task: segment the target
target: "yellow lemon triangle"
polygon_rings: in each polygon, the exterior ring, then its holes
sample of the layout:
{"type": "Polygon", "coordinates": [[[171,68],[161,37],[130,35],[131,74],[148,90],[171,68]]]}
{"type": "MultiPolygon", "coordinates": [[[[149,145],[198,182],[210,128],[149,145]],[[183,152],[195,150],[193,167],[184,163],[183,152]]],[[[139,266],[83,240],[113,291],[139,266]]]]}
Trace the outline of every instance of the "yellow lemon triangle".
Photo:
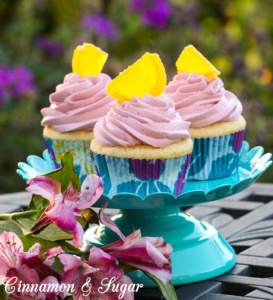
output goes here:
{"type": "Polygon", "coordinates": [[[108,94],[121,103],[125,101],[130,101],[134,94],[135,95],[140,98],[144,96],[145,94],[149,94],[153,96],[157,96],[163,94],[166,86],[166,76],[164,67],[161,61],[159,56],[156,54],[145,53],[142,57],[131,66],[129,67],[118,76],[114,79],[108,84],[107,89],[108,94]]]}
{"type": "Polygon", "coordinates": [[[84,76],[89,75],[95,76],[100,74],[103,67],[107,59],[108,55],[108,54],[92,44],[84,43],[85,44],[79,46],[75,49],[72,61],[72,67],[73,73],[80,73],[82,77],[86,77],[84,76]]]}
{"type": "Polygon", "coordinates": [[[199,75],[203,75],[210,79],[213,79],[219,75],[221,73],[192,45],[188,45],[190,46],[185,47],[181,54],[176,62],[178,73],[182,73],[184,71],[188,73],[194,72],[195,73],[199,75]]]}

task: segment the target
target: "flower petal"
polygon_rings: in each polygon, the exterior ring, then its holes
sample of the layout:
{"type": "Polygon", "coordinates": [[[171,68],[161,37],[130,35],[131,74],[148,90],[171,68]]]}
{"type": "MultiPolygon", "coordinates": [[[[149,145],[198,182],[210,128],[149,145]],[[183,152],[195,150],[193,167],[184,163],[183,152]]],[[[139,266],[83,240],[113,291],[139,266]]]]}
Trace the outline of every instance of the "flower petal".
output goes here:
{"type": "Polygon", "coordinates": [[[52,267],[53,263],[54,265],[55,260],[55,256],[56,256],[62,253],[62,248],[59,246],[48,250],[44,255],[46,259],[44,260],[44,264],[48,266],[48,267],[52,267]]]}
{"type": "MultiPolygon", "coordinates": [[[[90,265],[95,268],[101,269],[104,272],[108,274],[110,274],[117,269],[116,262],[116,260],[112,255],[108,254],[101,249],[94,246],[90,249],[89,260],[89,265],[90,265]]],[[[121,276],[123,275],[123,271],[119,270],[122,275],[121,276]]]]}
{"type": "Polygon", "coordinates": [[[40,279],[38,275],[37,271],[25,264],[22,265],[15,268],[11,268],[7,274],[7,277],[11,278],[13,277],[17,277],[19,281],[22,280],[22,282],[33,283],[33,284],[41,282],[40,281],[40,279]]]}
{"type": "Polygon", "coordinates": [[[17,235],[15,233],[11,232],[5,232],[0,235],[0,252],[6,249],[10,251],[19,252],[23,252],[23,245],[21,241],[17,235]]]}
{"type": "Polygon", "coordinates": [[[61,185],[59,181],[58,181],[44,176],[41,176],[34,178],[27,182],[30,186],[25,189],[29,192],[36,195],[40,195],[46,199],[50,201],[51,205],[54,205],[55,200],[55,196],[61,192],[61,185]]]}
{"type": "Polygon", "coordinates": [[[0,283],[6,277],[6,273],[10,268],[15,267],[19,264],[19,255],[24,252],[23,251],[23,245],[21,241],[15,233],[11,232],[5,232],[0,235],[0,283]]]}
{"type": "Polygon", "coordinates": [[[65,231],[74,231],[77,222],[73,212],[72,208],[62,203],[59,203],[51,209],[45,213],[46,216],[61,229],[65,231]]]}
{"type": "Polygon", "coordinates": [[[159,267],[162,267],[171,265],[171,264],[167,258],[156,248],[148,241],[143,238],[133,243],[132,244],[129,248],[118,251],[112,254],[112,255],[118,259],[123,260],[123,261],[128,260],[132,261],[132,260],[141,262],[147,264],[155,265],[159,267]]]}
{"type": "Polygon", "coordinates": [[[90,208],[101,196],[104,190],[105,189],[101,187],[103,182],[101,178],[94,174],[90,174],[92,175],[87,176],[82,185],[82,187],[79,199],[77,202],[77,205],[78,209],[83,209],[90,208]]]}
{"type": "Polygon", "coordinates": [[[111,230],[115,232],[123,241],[125,240],[125,236],[122,233],[118,227],[110,217],[106,215],[103,211],[103,209],[101,209],[99,213],[99,216],[100,222],[111,230]]]}
{"type": "Polygon", "coordinates": [[[77,222],[75,227],[73,231],[74,233],[74,235],[72,241],[75,247],[79,248],[83,246],[83,241],[84,231],[80,223],[78,222],[77,222]]]}
{"type": "Polygon", "coordinates": [[[69,182],[69,184],[66,190],[63,194],[63,199],[65,200],[75,202],[79,195],[79,192],[76,187],[72,182],[69,182]]]}
{"type": "Polygon", "coordinates": [[[122,240],[121,239],[113,243],[102,247],[101,249],[102,249],[108,253],[112,254],[110,253],[117,251],[117,250],[121,250],[129,248],[131,245],[131,243],[141,238],[141,232],[140,230],[136,230],[131,234],[129,236],[125,237],[124,241],[122,240]]]}
{"type": "MultiPolygon", "coordinates": [[[[40,292],[39,295],[42,294],[46,295],[46,299],[54,299],[57,297],[55,296],[59,294],[59,289],[60,285],[56,277],[52,276],[49,276],[44,279],[44,280],[40,282],[40,287],[43,283],[47,288],[51,286],[52,286],[52,290],[49,292],[40,292]],[[54,286],[55,287],[56,285],[57,289],[55,290],[54,286]]],[[[39,299],[41,298],[37,298],[39,299]]]]}
{"type": "Polygon", "coordinates": [[[127,264],[135,267],[141,270],[146,271],[151,274],[159,278],[165,285],[171,278],[171,262],[164,255],[161,251],[162,249],[162,240],[154,240],[152,237],[151,240],[157,245],[161,247],[158,250],[154,245],[150,243],[149,238],[143,237],[144,238],[133,239],[133,236],[128,242],[121,245],[119,241],[110,245],[102,247],[102,251],[103,250],[109,253],[117,259],[127,264]]]}
{"type": "Polygon", "coordinates": [[[90,174],[92,175],[87,176],[82,185],[81,190],[81,191],[86,193],[85,195],[89,198],[90,195],[88,195],[88,193],[91,194],[91,196],[94,194],[97,188],[102,186],[102,182],[103,183],[101,178],[95,174],[90,174]]]}
{"type": "Polygon", "coordinates": [[[57,246],[59,247],[55,247],[48,250],[44,255],[47,259],[48,258],[54,257],[62,253],[62,249],[61,246],[57,246]]]}
{"type": "Polygon", "coordinates": [[[60,254],[58,257],[61,263],[63,264],[64,268],[64,272],[68,272],[69,271],[77,268],[83,265],[83,261],[77,257],[73,255],[69,254],[60,254]]]}
{"type": "Polygon", "coordinates": [[[132,280],[127,276],[124,275],[120,283],[122,285],[127,285],[127,287],[124,295],[122,299],[123,300],[134,300],[134,292],[132,291],[128,291],[128,286],[132,284],[133,284],[132,280]]]}
{"type": "MultiPolygon", "coordinates": [[[[64,276],[61,282],[61,284],[63,284],[66,286],[70,285],[68,284],[73,284],[74,286],[75,291],[72,295],[74,300],[86,300],[83,298],[77,298],[74,296],[75,294],[81,296],[82,294],[80,291],[84,282],[84,278],[82,274],[82,271],[78,268],[70,270],[66,272],[65,272],[64,276]]],[[[67,295],[67,292],[66,289],[61,295],[64,299],[67,295]]],[[[88,299],[89,298],[85,299],[88,300],[88,299]]]]}
{"type": "Polygon", "coordinates": [[[32,253],[31,254],[39,256],[41,251],[42,246],[38,243],[35,243],[28,251],[28,253],[32,253]]]}
{"type": "Polygon", "coordinates": [[[161,280],[165,285],[172,279],[172,269],[170,268],[163,268],[151,265],[145,265],[145,264],[140,262],[140,260],[138,264],[136,261],[131,261],[129,260],[125,262],[130,265],[135,267],[140,270],[145,271],[161,280]]]}
{"type": "Polygon", "coordinates": [[[161,237],[145,237],[146,241],[147,240],[154,246],[167,258],[169,258],[173,251],[173,249],[171,245],[164,241],[165,240],[161,237]]]}

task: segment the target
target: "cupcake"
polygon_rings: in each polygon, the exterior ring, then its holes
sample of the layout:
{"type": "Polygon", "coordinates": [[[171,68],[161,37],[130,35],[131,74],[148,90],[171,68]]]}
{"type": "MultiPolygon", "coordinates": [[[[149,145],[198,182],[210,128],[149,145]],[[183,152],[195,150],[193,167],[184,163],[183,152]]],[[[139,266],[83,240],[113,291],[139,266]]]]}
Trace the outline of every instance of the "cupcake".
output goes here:
{"type": "Polygon", "coordinates": [[[96,122],[102,117],[106,115],[115,101],[106,91],[106,86],[112,79],[107,75],[100,72],[107,57],[107,54],[89,43],[75,49],[72,65],[73,65],[73,72],[65,76],[64,82],[56,87],[56,92],[50,95],[49,99],[51,104],[50,107],[41,110],[43,117],[42,124],[44,127],[43,136],[51,157],[54,162],[56,167],[60,167],[61,157],[68,151],[72,152],[74,159],[74,168],[79,174],[82,181],[90,174],[94,171],[91,167],[90,143],[94,136],[93,130],[96,122]]]}
{"type": "Polygon", "coordinates": [[[238,170],[240,158],[240,153],[242,145],[246,123],[245,119],[241,116],[242,110],[242,104],[234,94],[226,90],[221,79],[216,76],[220,73],[192,46],[186,47],[177,61],[178,73],[168,85],[165,90],[165,95],[169,97],[174,101],[176,110],[185,121],[191,122],[189,131],[192,139],[194,139],[194,144],[188,180],[205,180],[221,178],[230,176],[238,170]]]}
{"type": "Polygon", "coordinates": [[[188,131],[190,123],[182,120],[181,116],[175,112],[174,102],[166,96],[162,96],[166,83],[165,70],[158,55],[146,53],[143,57],[113,80],[108,86],[108,91],[120,103],[115,103],[107,114],[96,123],[94,130],[95,139],[91,143],[91,151],[92,161],[97,172],[104,180],[104,194],[111,198],[116,194],[125,193],[131,193],[137,195],[143,199],[147,196],[156,193],[169,193],[176,197],[182,194],[187,176],[193,144],[188,131]]]}

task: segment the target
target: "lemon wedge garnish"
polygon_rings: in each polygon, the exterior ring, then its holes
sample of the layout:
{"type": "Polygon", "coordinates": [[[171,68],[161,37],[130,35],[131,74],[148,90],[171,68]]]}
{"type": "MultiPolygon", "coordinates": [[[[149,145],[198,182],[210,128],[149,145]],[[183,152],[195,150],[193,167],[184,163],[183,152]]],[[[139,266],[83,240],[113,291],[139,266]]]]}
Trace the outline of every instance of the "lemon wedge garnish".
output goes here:
{"type": "Polygon", "coordinates": [[[138,98],[142,98],[145,94],[149,94],[153,96],[161,95],[164,91],[166,86],[166,76],[164,67],[159,56],[156,54],[145,53],[139,60],[129,67],[118,76],[114,79],[108,84],[107,89],[108,94],[121,103],[125,101],[130,101],[135,94],[138,98]]]}
{"type": "Polygon", "coordinates": [[[195,73],[199,75],[203,75],[210,79],[214,79],[221,73],[192,45],[188,45],[190,46],[185,47],[181,54],[176,62],[178,73],[182,73],[184,71],[188,73],[194,72],[195,73]]]}
{"type": "Polygon", "coordinates": [[[103,51],[99,48],[93,45],[88,43],[84,43],[84,44],[77,47],[74,52],[72,62],[72,67],[73,73],[79,73],[83,77],[87,76],[85,75],[90,75],[95,76],[100,74],[103,67],[107,59],[108,55],[107,53],[103,51]]]}

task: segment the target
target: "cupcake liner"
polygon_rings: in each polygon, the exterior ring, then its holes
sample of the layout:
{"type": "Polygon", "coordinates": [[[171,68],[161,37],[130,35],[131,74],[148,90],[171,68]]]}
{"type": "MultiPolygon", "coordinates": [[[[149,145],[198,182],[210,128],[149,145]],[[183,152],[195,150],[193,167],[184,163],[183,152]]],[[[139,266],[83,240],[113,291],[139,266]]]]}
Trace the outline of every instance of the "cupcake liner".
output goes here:
{"type": "Polygon", "coordinates": [[[217,137],[201,139],[195,139],[194,142],[192,156],[188,178],[188,180],[207,180],[221,178],[233,175],[238,170],[243,139],[244,137],[244,130],[228,135],[217,137]]]}
{"type": "Polygon", "coordinates": [[[108,196],[110,198],[117,194],[124,193],[132,193],[139,196],[143,199],[147,196],[156,193],[170,193],[176,197],[182,194],[187,177],[191,156],[190,154],[175,158],[151,160],[139,159],[131,159],[112,157],[91,152],[92,163],[93,163],[98,175],[103,178],[104,195],[108,196]]]}
{"type": "Polygon", "coordinates": [[[49,154],[56,168],[60,168],[61,158],[65,153],[69,151],[73,154],[74,169],[79,175],[82,183],[86,177],[90,174],[95,173],[95,172],[92,168],[90,150],[90,141],[73,141],[55,140],[44,137],[49,154]]]}

